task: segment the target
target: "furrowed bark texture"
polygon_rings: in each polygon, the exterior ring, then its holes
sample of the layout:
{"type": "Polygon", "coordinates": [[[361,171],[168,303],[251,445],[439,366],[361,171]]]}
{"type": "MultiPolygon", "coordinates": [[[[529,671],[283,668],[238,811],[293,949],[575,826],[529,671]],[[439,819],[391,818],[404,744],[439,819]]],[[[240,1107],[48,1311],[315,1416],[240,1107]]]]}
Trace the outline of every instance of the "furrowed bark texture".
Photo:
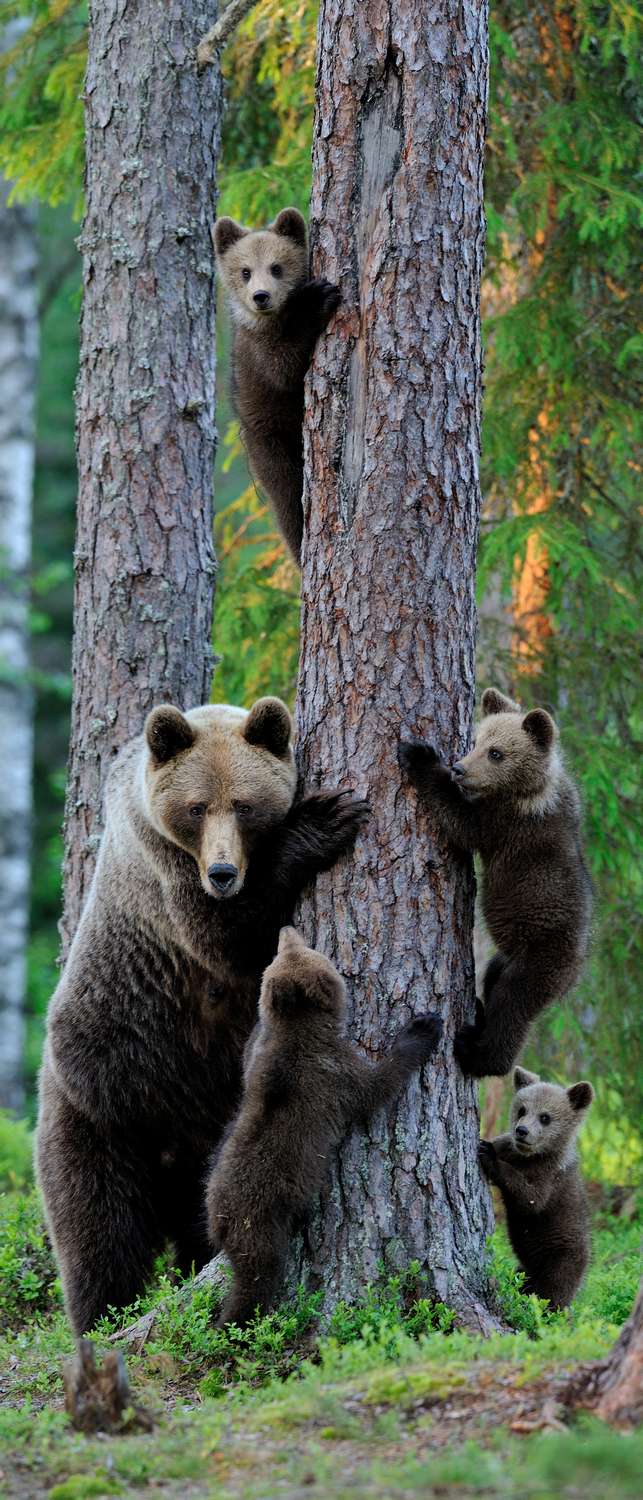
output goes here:
{"type": "MultiPolygon", "coordinates": [[[[2,777],[0,784],[0,1108],[22,1109],[24,1102],[23,1073],[25,985],[30,883],[30,832],[32,796],[33,704],[29,673],[29,583],[34,455],[35,400],[38,362],[38,307],[36,217],[34,207],[9,203],[10,184],[0,180],[0,762],[2,777]]],[[[23,24],[19,22],[4,32],[2,42],[11,46],[23,24]]]]}
{"type": "Polygon", "coordinates": [[[304,932],[339,963],[352,991],[351,1031],[367,1055],[377,1056],[384,1040],[414,1013],[436,1008],[446,1020],[440,1057],[389,1113],[347,1140],[321,1220],[311,1234],[309,1273],[331,1306],[341,1296],[355,1298],[384,1262],[390,1270],[417,1258],[428,1270],[434,1293],[456,1307],[462,1320],[483,1330],[495,1325],[486,1303],[483,1244],[491,1226],[490,1200],[477,1166],[478,1117],[475,1090],[453,1061],[453,1032],[473,1014],[472,868],[442,846],[397,768],[396,749],[400,731],[422,734],[452,762],[469,747],[474,695],[474,576],[479,510],[478,466],[481,371],[479,296],[484,240],[482,185],[487,77],[487,16],[479,0],[321,0],[312,205],[313,271],[341,284],[345,300],[331,335],[318,347],[307,395],[303,631],[297,725],[304,776],[352,785],[372,803],[372,821],[351,859],[320,880],[300,913],[304,932]]]}
{"type": "Polygon", "coordinates": [[[211,231],[215,215],[215,173],[219,141],[221,90],[218,66],[198,77],[195,60],[197,43],[216,18],[216,0],[92,0],[86,85],[87,207],[82,236],[84,286],[77,410],[79,486],[73,663],[74,685],[66,826],[64,947],[72,936],[93,869],[100,828],[101,793],[108,764],[122,743],[141,729],[145,713],[158,701],[173,701],[185,708],[208,699],[211,674],[210,634],[214,584],[212,537],[212,476],[214,457],[214,274],[211,231]]]}

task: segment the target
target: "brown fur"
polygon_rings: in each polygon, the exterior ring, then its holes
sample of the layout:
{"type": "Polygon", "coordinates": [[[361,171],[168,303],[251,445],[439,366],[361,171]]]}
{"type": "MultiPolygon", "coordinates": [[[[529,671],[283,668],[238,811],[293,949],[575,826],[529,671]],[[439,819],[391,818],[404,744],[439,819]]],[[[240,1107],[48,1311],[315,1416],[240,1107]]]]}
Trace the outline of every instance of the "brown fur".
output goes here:
{"type": "Polygon", "coordinates": [[[77,1334],[88,1330],[110,1305],[124,1306],[139,1294],[166,1239],[174,1241],[177,1263],[184,1271],[208,1258],[202,1184],[211,1152],[238,1105],[243,1049],[255,1021],[261,976],[303,886],[350,848],[367,809],[345,793],[317,792],[297,799],[289,710],[277,699],[262,699],[248,712],[222,706],[204,706],[186,714],[168,705],[152,711],[143,734],[123,748],[108,778],[105,829],[94,879],[63,974],[51,1004],[41,1081],[37,1152],[38,1174],[61,1273],[68,1315],[77,1334]],[[216,885],[221,863],[228,868],[223,890],[216,885]]]}
{"type": "Polygon", "coordinates": [[[592,1085],[584,1081],[567,1088],[541,1082],[538,1076],[518,1067],[514,1075],[515,1091],[511,1111],[511,1132],[480,1144],[480,1162],[485,1175],[498,1186],[503,1199],[511,1244],[526,1278],[523,1290],[548,1299],[552,1308],[566,1307],[577,1293],[588,1265],[590,1246],[588,1205],[574,1150],[575,1136],[593,1099],[592,1085]]]}
{"type": "Polygon", "coordinates": [[[582,855],[579,794],[560,763],[555,722],[542,708],[526,713],[493,688],[482,695],[483,715],[473,750],[450,770],[432,747],[421,741],[402,742],[399,759],[421,796],[429,802],[442,835],[456,850],[480,852],[483,869],[482,904],[485,921],[498,949],[488,965],[484,981],[484,1006],[479,1002],[475,1026],[464,1026],[456,1038],[456,1055],[464,1071],[479,1077],[509,1072],[525,1040],[531,1021],[544,1006],[565,995],[578,979],[587,949],[592,890],[582,855]]]}
{"type": "Polygon", "coordinates": [[[216,1249],[224,1249],[233,1264],[234,1281],[221,1315],[221,1321],[246,1322],[258,1307],[263,1313],[273,1304],[281,1285],[294,1221],[301,1220],[324,1184],[331,1155],[352,1121],[364,1120],[395,1097],[413,1072],[433,1056],[442,1030],[442,1020],[434,1013],[417,1017],[397,1033],[388,1056],[376,1065],[367,1062],[344,1036],[345,985],[329,960],[309,949],[291,927],[281,932],[277,957],[265,972],[261,992],[258,1025],[247,1047],[244,1062],[244,1094],[241,1109],[215,1163],[207,1192],[210,1237],[216,1249]]]}
{"type": "Polygon", "coordinates": [[[280,528],[295,560],[299,565],[303,527],[303,436],[304,380],[316,341],[341,301],[338,288],[324,280],[308,280],[308,256],[306,223],[296,209],[284,209],[266,230],[251,231],[228,218],[218,219],[213,232],[219,275],[227,291],[233,320],[232,395],[253,476],[272,501],[280,528]],[[281,269],[278,279],[272,272],[275,266],[281,269]],[[258,307],[255,297],[268,299],[258,307]]]}

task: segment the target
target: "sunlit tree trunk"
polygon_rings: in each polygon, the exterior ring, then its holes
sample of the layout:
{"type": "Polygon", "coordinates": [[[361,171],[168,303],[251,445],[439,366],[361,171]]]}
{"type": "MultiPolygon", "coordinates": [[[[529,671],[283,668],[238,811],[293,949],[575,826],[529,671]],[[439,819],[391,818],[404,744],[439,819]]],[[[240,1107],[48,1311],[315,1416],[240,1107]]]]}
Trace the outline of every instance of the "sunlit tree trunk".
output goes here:
{"type": "Polygon", "coordinates": [[[347,1139],[322,1213],[310,1235],[309,1278],[324,1289],[327,1303],[358,1296],[382,1263],[391,1271],[416,1258],[428,1272],[431,1289],[473,1327],[490,1328],[483,1259],[491,1206],[477,1164],[478,1118],[475,1086],[460,1073],[453,1058],[453,1032],[473,1013],[472,869],[438,842],[430,816],[424,816],[398,770],[396,752],[401,730],[426,735],[448,759],[456,759],[470,744],[474,691],[474,577],[479,511],[478,465],[481,374],[479,298],[484,238],[482,183],[487,77],[487,9],[476,0],[402,1],[390,8],[377,1],[322,0],[313,160],[312,232],[314,271],[340,283],[345,300],[331,335],[320,342],[308,388],[302,638],[298,709],[301,766],[306,778],[352,785],[372,802],[372,820],[353,857],[319,880],[301,912],[302,927],[347,975],[352,1000],[350,1030],[367,1054],[376,1057],[393,1031],[413,1013],[436,1007],[446,1020],[441,1056],[388,1113],[347,1139]]]}
{"type": "Polygon", "coordinates": [[[214,278],[211,230],[215,214],[215,173],[219,140],[221,95],[218,65],[198,74],[195,47],[216,18],[216,0],[143,0],[134,9],[122,0],[94,0],[90,7],[89,52],[86,86],[86,215],[81,237],[84,287],[77,408],[77,440],[79,479],[73,661],[74,687],[66,823],[64,946],[70,941],[91,876],[100,830],[102,788],[110,760],[124,741],[141,729],[145,713],[157,701],[172,700],[186,708],[208,698],[211,672],[210,634],[214,579],[212,539],[212,475],[214,455],[214,278]]]}
{"type": "Polygon", "coordinates": [[[9,202],[10,183],[0,181],[0,765],[2,769],[0,781],[0,1106],[19,1110],[23,1103],[24,1012],[30,880],[30,840],[33,719],[33,705],[29,679],[29,590],[35,406],[38,354],[38,311],[36,217],[34,208],[9,202]]]}

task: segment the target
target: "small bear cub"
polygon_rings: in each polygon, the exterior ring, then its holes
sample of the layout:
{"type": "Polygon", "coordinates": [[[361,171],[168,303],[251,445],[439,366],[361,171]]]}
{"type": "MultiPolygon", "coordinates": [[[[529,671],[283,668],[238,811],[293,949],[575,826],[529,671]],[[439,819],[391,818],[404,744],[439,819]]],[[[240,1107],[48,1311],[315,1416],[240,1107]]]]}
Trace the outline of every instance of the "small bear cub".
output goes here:
{"type": "Polygon", "coordinates": [[[325,1181],[334,1149],[353,1121],[364,1121],[396,1096],[412,1074],[434,1055],[442,1030],[442,1019],[432,1012],[416,1017],[398,1032],[387,1056],[375,1065],[366,1061],[343,1034],[346,999],[345,984],[329,960],[307,947],[292,926],[281,930],[277,956],[264,973],[259,1004],[259,1019],[244,1053],[244,1094],[240,1110],[215,1159],[207,1191],[209,1235],[215,1250],[224,1250],[233,1267],[233,1283],[220,1315],[220,1324],[232,1321],[239,1325],[249,1321],[258,1307],[263,1313],[272,1306],[281,1288],[293,1225],[301,1221],[325,1181]]]}
{"type": "Polygon", "coordinates": [[[433,747],[419,740],[402,741],[399,753],[400,764],[434,816],[438,832],[459,852],[479,851],[483,865],[482,908],[487,927],[498,948],[487,967],[483,983],[484,1003],[478,1002],[475,1025],[465,1025],[456,1036],[455,1054],[463,1070],[474,1077],[508,1074],[526,1038],[530,1024],[543,1007],[567,994],[580,975],[588,944],[592,892],[581,846],[581,808],[577,791],[561,762],[556,724],[544,709],[536,708],[526,713],[496,689],[487,689],[482,696],[482,718],[472,751],[449,769],[433,747]]]}
{"type": "Polygon", "coordinates": [[[510,1241],[526,1277],[522,1291],[548,1299],[553,1310],[569,1305],[581,1285],[588,1264],[590,1247],[588,1205],[575,1154],[575,1136],[594,1098],[591,1084],[584,1081],[567,1088],[542,1082],[538,1075],[516,1067],[514,1074],[515,1092],[511,1109],[511,1132],[480,1144],[479,1159],[484,1174],[502,1193],[510,1241]]]}
{"type": "Polygon", "coordinates": [[[228,295],[233,323],[232,374],[232,397],[253,477],[269,496],[285,540],[299,566],[303,528],[303,438],[304,380],[316,342],[341,302],[339,289],[326,280],[308,280],[308,250],[306,221],[295,208],[285,208],[266,229],[253,231],[224,216],[215,223],[213,236],[219,274],[228,295]]]}

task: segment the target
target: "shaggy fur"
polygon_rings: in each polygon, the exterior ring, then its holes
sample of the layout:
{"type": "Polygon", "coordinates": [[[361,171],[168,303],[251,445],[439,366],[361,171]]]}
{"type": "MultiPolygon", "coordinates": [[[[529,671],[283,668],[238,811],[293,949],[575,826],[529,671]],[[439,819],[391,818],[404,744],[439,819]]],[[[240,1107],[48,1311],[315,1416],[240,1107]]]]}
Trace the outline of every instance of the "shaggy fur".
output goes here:
{"type": "Polygon", "coordinates": [[[345,984],[329,961],[309,948],[291,927],[281,932],[277,957],[263,976],[257,1028],[247,1047],[244,1065],[244,1095],[240,1112],[214,1166],[207,1193],[210,1237],[215,1248],[224,1250],[233,1264],[234,1282],[221,1314],[221,1322],[245,1323],[258,1308],[266,1312],[279,1294],[294,1221],[301,1220],[324,1184],[333,1151],[351,1122],[366,1119],[396,1096],[413,1072],[433,1056],[442,1030],[442,1020],[435,1014],[420,1015],[398,1032],[388,1056],[375,1065],[367,1062],[344,1036],[345,984]]]}
{"type": "Polygon", "coordinates": [[[542,708],[524,714],[518,706],[492,688],[482,697],[483,718],[472,751],[451,769],[441,762],[435,749],[419,740],[401,743],[400,764],[431,808],[441,835],[459,851],[479,851],[483,865],[482,906],[488,929],[498,947],[484,977],[484,1005],[478,1001],[476,1024],[463,1027],[456,1038],[455,1053],[464,1071],[477,1077],[508,1074],[524,1042],[532,1020],[543,1007],[566,994],[579,978],[588,943],[591,891],[581,846],[579,796],[559,757],[556,725],[542,708]]]}
{"type": "Polygon", "coordinates": [[[583,1081],[567,1088],[541,1082],[538,1076],[518,1067],[514,1075],[515,1091],[511,1111],[511,1132],[480,1144],[480,1162],[486,1177],[499,1188],[504,1202],[510,1241],[526,1277],[523,1290],[548,1299],[552,1308],[566,1307],[576,1294],[584,1277],[590,1250],[588,1206],[577,1163],[573,1141],[593,1099],[591,1084],[583,1081]]]}
{"type": "Polygon", "coordinates": [[[228,218],[218,219],[213,232],[219,275],[228,295],[233,323],[232,395],[253,476],[271,499],[281,531],[298,565],[300,560],[303,525],[303,438],[304,380],[316,341],[340,303],[340,289],[325,280],[309,280],[306,222],[296,209],[284,209],[266,230],[252,232],[228,218]]]}
{"type": "Polygon", "coordinates": [[[63,1284],[67,1311],[76,1334],[89,1330],[110,1305],[125,1306],[139,1294],[166,1239],[174,1241],[176,1262],[185,1272],[209,1258],[202,1189],[211,1153],[239,1103],[243,1049],[255,1022],[261,977],[302,888],[349,849],[366,815],[366,805],[341,792],[316,792],[297,800],[290,714],[278,699],[262,699],[250,711],[209,705],[185,713],[168,706],[153,710],[144,734],[125,746],[108,777],[105,830],[94,879],[68,959],[49,1011],[47,1044],[41,1078],[37,1154],[38,1175],[63,1284]]]}

